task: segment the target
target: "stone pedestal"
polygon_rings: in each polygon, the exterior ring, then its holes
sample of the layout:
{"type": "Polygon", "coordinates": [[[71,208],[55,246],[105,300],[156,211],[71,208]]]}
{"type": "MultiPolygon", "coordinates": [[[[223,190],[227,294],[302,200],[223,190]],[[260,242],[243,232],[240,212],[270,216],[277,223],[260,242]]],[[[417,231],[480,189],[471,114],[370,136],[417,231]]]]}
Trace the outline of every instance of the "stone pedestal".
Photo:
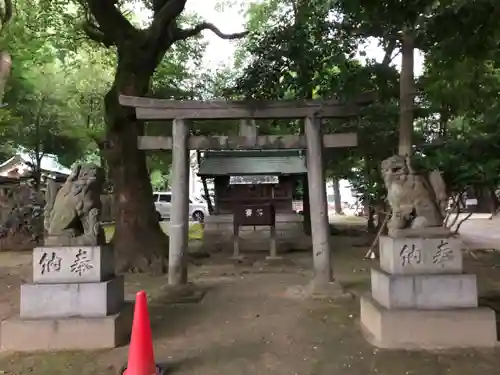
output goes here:
{"type": "Polygon", "coordinates": [[[371,269],[372,295],[361,298],[361,325],[366,338],[377,347],[386,348],[421,349],[440,349],[466,347],[490,347],[496,345],[496,322],[494,310],[478,307],[477,283],[475,275],[463,274],[461,243],[458,239],[445,237],[435,238],[395,238],[383,236],[380,239],[380,269],[371,269]]]}
{"type": "Polygon", "coordinates": [[[114,258],[112,248],[104,246],[69,246],[64,247],[40,247],[33,250],[33,283],[21,285],[20,308],[20,317],[6,319],[1,323],[0,336],[0,345],[3,350],[18,351],[93,349],[112,348],[127,342],[130,333],[133,312],[130,306],[126,306],[124,300],[124,278],[114,276],[114,258]]]}

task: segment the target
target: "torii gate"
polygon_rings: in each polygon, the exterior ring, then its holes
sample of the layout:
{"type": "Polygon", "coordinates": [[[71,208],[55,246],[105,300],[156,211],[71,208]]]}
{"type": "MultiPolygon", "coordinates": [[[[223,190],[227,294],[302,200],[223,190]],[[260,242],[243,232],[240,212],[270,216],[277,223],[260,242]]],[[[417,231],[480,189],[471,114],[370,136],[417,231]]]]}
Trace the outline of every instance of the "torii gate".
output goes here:
{"type": "Polygon", "coordinates": [[[168,279],[169,285],[179,285],[187,283],[187,253],[189,216],[188,212],[189,202],[188,186],[189,182],[189,150],[252,149],[306,149],[311,218],[314,275],[313,284],[320,287],[333,281],[329,243],[329,230],[323,159],[323,148],[357,147],[357,133],[326,134],[322,136],[320,118],[348,118],[358,116],[361,106],[374,102],[374,93],[366,93],[348,104],[335,99],[324,101],[313,100],[303,101],[186,101],[155,99],[120,95],[119,101],[121,105],[135,108],[136,116],[138,120],[173,120],[172,137],[154,136],[138,136],[138,148],[142,150],[173,150],[172,172],[173,178],[172,189],[172,212],[171,216],[168,279]],[[188,124],[184,120],[210,120],[241,119],[240,136],[190,136],[188,124]],[[305,135],[257,136],[254,119],[297,119],[304,118],[305,135]]]}

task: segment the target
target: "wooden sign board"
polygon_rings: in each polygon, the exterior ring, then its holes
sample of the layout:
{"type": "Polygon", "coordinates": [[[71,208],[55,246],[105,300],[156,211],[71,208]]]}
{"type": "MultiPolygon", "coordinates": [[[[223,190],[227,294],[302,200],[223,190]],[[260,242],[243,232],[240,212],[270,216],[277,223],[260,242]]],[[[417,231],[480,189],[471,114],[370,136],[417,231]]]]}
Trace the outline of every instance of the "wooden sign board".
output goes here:
{"type": "Polygon", "coordinates": [[[234,219],[234,224],[238,226],[275,226],[275,211],[273,205],[269,204],[261,204],[243,205],[244,204],[235,206],[233,211],[234,219]]]}

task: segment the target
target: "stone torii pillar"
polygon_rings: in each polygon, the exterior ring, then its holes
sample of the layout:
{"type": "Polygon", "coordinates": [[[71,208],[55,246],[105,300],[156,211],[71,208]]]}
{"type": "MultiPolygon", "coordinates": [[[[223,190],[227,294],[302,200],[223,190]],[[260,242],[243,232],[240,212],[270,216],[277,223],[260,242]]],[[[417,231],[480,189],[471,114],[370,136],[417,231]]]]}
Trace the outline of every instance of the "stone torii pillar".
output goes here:
{"type": "Polygon", "coordinates": [[[323,141],[320,120],[311,116],[305,119],[304,127],[307,145],[307,174],[309,191],[313,253],[313,257],[314,277],[309,287],[309,293],[314,296],[323,297],[340,297],[344,295],[339,284],[334,282],[331,262],[329,236],[330,238],[328,217],[327,202],[323,156],[323,141]]]}
{"type": "Polygon", "coordinates": [[[321,284],[331,282],[333,278],[331,267],[329,240],[327,201],[325,186],[325,178],[323,164],[323,145],[321,133],[320,122],[312,116],[305,119],[305,133],[307,141],[307,172],[310,202],[312,238],[314,274],[314,281],[321,284]]]}
{"type": "Polygon", "coordinates": [[[172,152],[172,200],[170,220],[169,241],[169,252],[168,285],[180,285],[187,284],[187,260],[189,217],[189,152],[188,148],[189,128],[183,119],[176,119],[173,121],[172,134],[173,143],[172,152]]]}

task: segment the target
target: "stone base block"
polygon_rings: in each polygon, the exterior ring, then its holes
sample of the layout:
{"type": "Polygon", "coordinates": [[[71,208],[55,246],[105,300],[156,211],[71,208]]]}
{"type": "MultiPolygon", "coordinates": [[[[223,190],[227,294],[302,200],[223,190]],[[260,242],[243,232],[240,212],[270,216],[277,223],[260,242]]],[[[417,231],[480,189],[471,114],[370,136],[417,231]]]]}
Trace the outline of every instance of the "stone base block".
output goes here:
{"type": "Polygon", "coordinates": [[[50,319],[27,319],[13,318],[2,321],[0,331],[0,346],[2,350],[19,352],[65,350],[90,350],[112,348],[127,344],[130,336],[132,323],[132,309],[127,308],[118,314],[110,316],[97,318],[72,318],[50,319]]]}
{"type": "Polygon", "coordinates": [[[23,318],[50,318],[79,316],[84,317],[102,317],[115,314],[119,312],[124,302],[124,280],[122,275],[112,280],[104,282],[90,283],[66,284],[25,284],[21,286],[20,309],[20,316],[23,318]]]}
{"type": "Polygon", "coordinates": [[[381,236],[379,240],[380,262],[380,267],[385,271],[391,274],[428,274],[461,273],[463,268],[462,243],[458,238],[449,237],[435,238],[397,238],[386,236],[381,236]]]}
{"type": "Polygon", "coordinates": [[[406,349],[446,349],[470,347],[495,347],[497,340],[495,312],[488,308],[456,309],[450,310],[420,310],[398,309],[387,309],[381,306],[372,297],[361,297],[361,326],[368,341],[379,348],[406,349]]]}
{"type": "Polygon", "coordinates": [[[375,300],[384,307],[389,308],[441,309],[460,308],[474,308],[478,306],[478,300],[476,276],[467,274],[417,275],[391,275],[383,271],[376,269],[371,269],[371,277],[372,295],[375,300]]]}

